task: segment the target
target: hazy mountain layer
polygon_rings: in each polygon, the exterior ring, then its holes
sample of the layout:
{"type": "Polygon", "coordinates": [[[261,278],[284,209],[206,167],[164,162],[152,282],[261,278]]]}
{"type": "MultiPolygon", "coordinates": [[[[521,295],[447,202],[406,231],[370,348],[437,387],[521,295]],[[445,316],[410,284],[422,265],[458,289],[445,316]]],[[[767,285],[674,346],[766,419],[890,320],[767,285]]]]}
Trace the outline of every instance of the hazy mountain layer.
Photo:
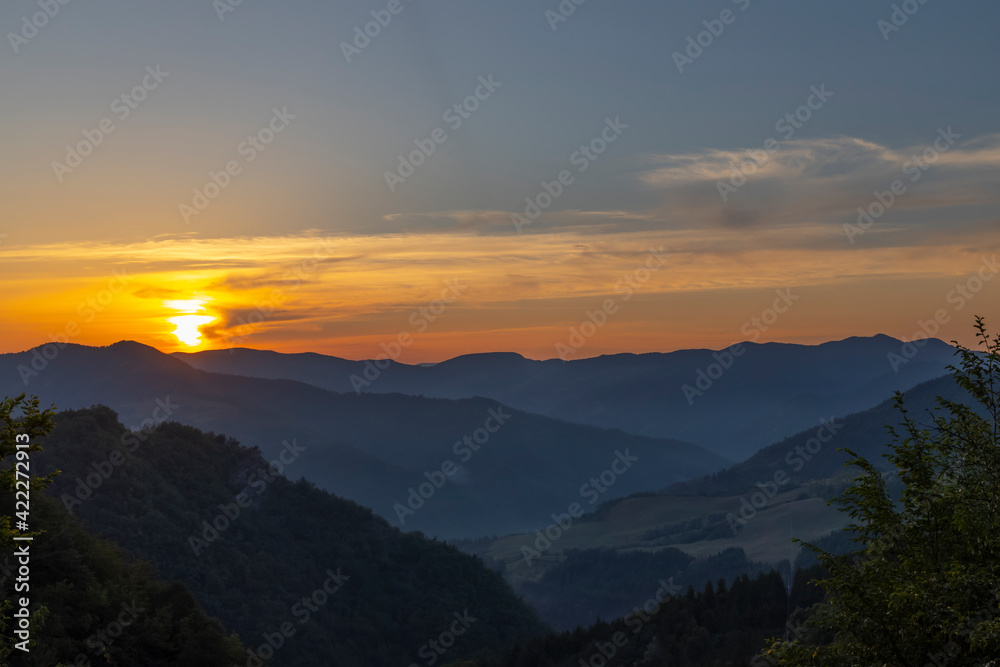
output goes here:
{"type": "Polygon", "coordinates": [[[332,492],[368,506],[397,526],[444,537],[467,537],[514,532],[546,525],[552,512],[565,511],[574,502],[591,509],[600,502],[710,473],[729,462],[695,445],[575,424],[514,410],[491,399],[444,400],[402,395],[338,394],[296,381],[261,379],[203,372],[145,345],[125,342],[102,348],[69,345],[0,356],[0,391],[13,395],[27,389],[61,408],[79,408],[101,403],[118,411],[124,423],[136,427],[167,419],[230,435],[250,446],[256,446],[291,479],[303,477],[332,492]],[[58,351],[52,360],[43,359],[46,351],[58,351]]]}
{"type": "Polygon", "coordinates": [[[453,399],[480,396],[494,399],[515,408],[570,421],[654,437],[676,438],[702,445],[732,460],[744,460],[760,448],[807,428],[821,417],[841,416],[872,407],[892,394],[946,373],[946,366],[953,361],[953,348],[935,339],[917,347],[883,335],[868,338],[853,338],[812,346],[773,343],[747,344],[721,351],[685,350],[668,353],[624,354],[569,361],[533,361],[511,353],[468,355],[430,366],[413,366],[387,361],[352,361],[316,354],[289,354],[243,349],[209,351],[175,356],[200,369],[255,377],[293,379],[338,392],[401,393],[453,399]]]}

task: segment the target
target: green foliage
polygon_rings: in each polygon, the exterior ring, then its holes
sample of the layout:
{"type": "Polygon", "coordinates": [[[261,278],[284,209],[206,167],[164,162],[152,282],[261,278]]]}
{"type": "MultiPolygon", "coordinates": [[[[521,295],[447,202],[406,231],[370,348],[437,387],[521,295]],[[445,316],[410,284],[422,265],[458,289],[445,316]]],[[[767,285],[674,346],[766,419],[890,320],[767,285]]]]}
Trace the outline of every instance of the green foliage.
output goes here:
{"type": "MultiPolygon", "coordinates": [[[[422,646],[440,636],[454,622],[453,613],[467,610],[476,620],[439,661],[473,657],[540,634],[545,629],[531,609],[521,602],[499,574],[486,568],[480,559],[417,533],[402,533],[366,508],[334,496],[303,480],[294,483],[272,474],[258,450],[240,446],[235,440],[174,423],[162,423],[137,446],[111,409],[100,407],[60,413],[46,451],[47,465],[64,470],[48,492],[71,508],[84,525],[152,563],[165,578],[186,583],[206,610],[238,633],[249,649],[256,651],[285,622],[295,630],[276,653],[274,663],[284,665],[393,666],[425,662],[418,654],[422,646]],[[322,586],[330,569],[350,578],[306,619],[301,600],[322,586]],[[87,491],[81,485],[96,463],[109,460],[113,452],[123,460],[85,501],[76,500],[87,491]],[[191,538],[205,539],[207,523],[224,516],[224,507],[232,516],[214,538],[193,548],[191,538]],[[241,492],[252,501],[248,507],[235,505],[241,492]]],[[[290,473],[308,466],[316,454],[310,446],[289,468],[290,473]]]]}
{"type": "Polygon", "coordinates": [[[34,471],[44,456],[41,444],[53,426],[53,410],[39,410],[39,401],[22,396],[0,402],[0,498],[3,507],[0,561],[4,571],[0,580],[3,601],[0,605],[0,664],[24,666],[79,665],[144,665],[211,666],[233,664],[244,652],[236,636],[226,636],[221,625],[205,616],[185,586],[159,581],[150,568],[113,545],[91,535],[55,501],[40,492],[56,478],[54,474],[39,476],[34,471]],[[28,590],[15,590],[14,561],[9,558],[14,542],[9,528],[16,480],[13,468],[17,433],[30,435],[32,486],[30,524],[45,529],[20,535],[32,535],[28,590]],[[28,654],[12,647],[12,602],[22,597],[30,599],[32,640],[28,654]]]}
{"type": "Polygon", "coordinates": [[[858,548],[841,556],[812,546],[831,576],[820,582],[827,592],[827,600],[817,606],[809,624],[811,629],[796,640],[776,641],[754,664],[804,665],[854,667],[947,664],[951,667],[981,666],[1000,654],[1000,455],[998,432],[1000,413],[1000,335],[991,339],[981,318],[977,318],[976,325],[982,352],[959,346],[960,366],[952,367],[957,383],[975,399],[972,406],[942,398],[937,402],[942,412],[929,414],[930,422],[923,426],[909,415],[899,394],[896,401],[903,418],[902,428],[889,428],[893,443],[885,457],[892,466],[900,491],[869,461],[849,450],[852,464],[860,468],[863,474],[836,500],[855,522],[849,527],[858,548]]]}
{"type": "Polygon", "coordinates": [[[44,495],[32,500],[33,518],[45,526],[45,532],[33,541],[31,569],[31,600],[48,616],[43,626],[31,625],[35,644],[28,655],[15,651],[10,664],[21,666],[82,665],[147,665],[212,667],[236,664],[245,652],[236,635],[229,635],[218,622],[207,617],[184,585],[161,581],[151,568],[114,545],[91,535],[55,501],[44,495]]]}
{"type": "Polygon", "coordinates": [[[621,618],[637,605],[641,605],[650,598],[650,583],[668,579],[671,585],[682,587],[692,585],[700,587],[709,579],[722,577],[730,583],[746,573],[751,576],[768,571],[772,567],[749,561],[741,548],[730,548],[706,558],[697,559],[674,548],[620,552],[610,549],[570,549],[565,552],[565,559],[549,568],[537,581],[526,581],[518,589],[543,618],[557,629],[567,630],[580,626],[586,627],[599,619],[621,618]]]}
{"type": "Polygon", "coordinates": [[[807,575],[798,577],[789,598],[782,576],[774,571],[751,579],[745,575],[739,577],[728,587],[721,581],[714,585],[710,582],[697,594],[690,587],[686,595],[677,595],[645,610],[630,612],[627,616],[609,623],[599,622],[588,628],[554,634],[515,647],[498,657],[477,662],[475,667],[578,667],[582,665],[613,667],[725,667],[744,665],[765,646],[765,638],[784,631],[789,606],[809,606],[815,602],[819,591],[806,580],[819,574],[817,568],[807,575]]]}
{"type": "MultiPolygon", "coordinates": [[[[20,450],[30,455],[41,451],[40,439],[52,429],[54,409],[40,410],[40,400],[34,397],[29,399],[23,394],[15,398],[5,398],[0,404],[0,506],[4,511],[0,513],[0,555],[5,556],[13,551],[14,535],[38,537],[38,531],[27,532],[12,530],[12,519],[16,505],[17,495],[17,443],[24,444],[26,435],[29,448],[20,450]]],[[[4,664],[14,649],[13,623],[7,620],[12,619],[14,596],[5,592],[0,607],[0,664],[4,664]]],[[[42,628],[48,612],[45,608],[37,606],[31,613],[30,622],[32,628],[42,628]]],[[[41,477],[31,475],[27,485],[31,491],[40,490],[49,484],[53,476],[41,477]]],[[[9,577],[5,576],[3,584],[13,592],[13,581],[7,586],[9,577]]],[[[28,647],[37,646],[37,637],[32,637],[28,647]]]]}
{"type": "MultiPolygon", "coordinates": [[[[42,451],[40,440],[52,430],[55,409],[40,410],[38,397],[26,398],[25,393],[15,398],[5,398],[0,404],[0,476],[0,494],[5,500],[14,495],[16,487],[16,460],[17,444],[25,442],[26,435],[29,446],[25,451],[30,455],[42,451]]],[[[11,515],[5,514],[0,517],[0,544],[6,553],[14,543],[11,538],[15,535],[30,536],[38,533],[16,531],[11,529],[11,515]]],[[[57,472],[46,476],[30,475],[30,490],[42,490],[50,483],[57,472]]]]}

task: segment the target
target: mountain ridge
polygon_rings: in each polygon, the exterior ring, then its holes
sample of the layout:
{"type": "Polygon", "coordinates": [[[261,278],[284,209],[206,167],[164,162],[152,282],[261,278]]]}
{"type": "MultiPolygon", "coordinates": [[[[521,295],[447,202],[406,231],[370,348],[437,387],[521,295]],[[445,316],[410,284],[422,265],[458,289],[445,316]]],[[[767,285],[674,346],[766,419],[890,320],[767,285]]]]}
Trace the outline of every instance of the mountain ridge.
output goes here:
{"type": "MultiPolygon", "coordinates": [[[[281,454],[283,442],[295,440],[306,449],[305,464],[291,463],[288,475],[303,476],[330,491],[364,504],[406,528],[446,537],[472,537],[545,525],[547,515],[571,502],[581,484],[608,468],[617,450],[630,450],[645,463],[617,479],[606,497],[626,495],[721,468],[732,462],[684,441],[648,438],[536,415],[484,398],[447,399],[398,394],[340,394],[295,380],[254,378],[199,370],[174,357],[140,344],[123,343],[101,348],[66,346],[31,378],[28,388],[45,402],[77,410],[97,403],[112,406],[127,424],[151,424],[159,416],[209,430],[229,433],[249,446],[258,446],[271,460],[281,454]],[[509,425],[489,434],[484,429],[492,409],[513,415],[509,425]],[[428,492],[424,486],[430,480],[440,483],[445,467],[447,479],[428,492]],[[475,449],[464,440],[476,436],[475,449]],[[406,509],[420,511],[413,517],[406,509]],[[412,490],[423,489],[416,498],[412,490]]],[[[14,395],[24,390],[17,369],[45,353],[36,348],[28,353],[0,355],[0,389],[14,395]]]]}
{"type": "Polygon", "coordinates": [[[793,434],[829,412],[844,415],[870,407],[899,391],[946,373],[955,349],[938,339],[929,339],[907,363],[893,367],[889,355],[900,354],[906,344],[883,333],[868,337],[856,336],[815,345],[783,343],[746,343],[721,350],[696,349],[637,354],[625,353],[574,360],[531,360],[515,353],[488,353],[460,356],[431,365],[409,365],[389,360],[377,362],[373,360],[354,361],[325,355],[311,356],[305,364],[299,356],[245,348],[172,354],[199,369],[256,377],[291,378],[340,393],[399,393],[451,399],[479,396],[493,398],[516,409],[602,428],[616,428],[635,435],[679,439],[700,445],[732,460],[744,460],[762,447],[793,434]]]}

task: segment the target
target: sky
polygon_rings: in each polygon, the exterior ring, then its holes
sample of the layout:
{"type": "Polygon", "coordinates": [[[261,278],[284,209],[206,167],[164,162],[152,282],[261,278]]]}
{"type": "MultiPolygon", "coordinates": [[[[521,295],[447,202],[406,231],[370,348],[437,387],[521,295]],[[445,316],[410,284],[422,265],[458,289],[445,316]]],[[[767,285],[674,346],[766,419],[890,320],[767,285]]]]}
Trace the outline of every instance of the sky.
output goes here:
{"type": "Polygon", "coordinates": [[[995,34],[1000,5],[980,1],[730,0],[687,2],[383,0],[333,3],[310,0],[128,0],[7,0],[0,8],[0,113],[5,141],[0,170],[0,352],[18,352],[53,340],[99,346],[130,338],[169,352],[239,346],[364,358],[386,353],[405,363],[433,362],[469,352],[514,351],[532,358],[581,358],[613,353],[723,347],[742,340],[807,343],[883,333],[907,340],[927,334],[971,344],[975,314],[999,323],[1000,159],[1000,91],[993,85],[1000,47],[995,34]]]}

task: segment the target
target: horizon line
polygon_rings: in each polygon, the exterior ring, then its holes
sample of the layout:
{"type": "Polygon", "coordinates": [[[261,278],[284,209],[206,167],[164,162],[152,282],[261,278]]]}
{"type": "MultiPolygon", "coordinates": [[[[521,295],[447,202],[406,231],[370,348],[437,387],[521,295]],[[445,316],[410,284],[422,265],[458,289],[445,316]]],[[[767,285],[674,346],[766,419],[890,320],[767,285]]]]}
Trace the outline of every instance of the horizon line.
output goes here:
{"type": "Polygon", "coordinates": [[[166,356],[197,355],[208,352],[238,351],[265,352],[286,356],[315,355],[351,362],[382,361],[388,360],[396,364],[408,366],[431,366],[468,357],[495,355],[514,355],[526,360],[539,362],[560,361],[565,363],[598,359],[606,357],[627,356],[666,355],[687,352],[722,352],[738,346],[767,346],[771,345],[812,348],[859,339],[867,340],[881,338],[887,338],[903,345],[924,341],[936,341],[950,347],[955,347],[954,342],[950,343],[939,338],[933,337],[914,338],[908,341],[881,332],[870,335],[854,335],[839,339],[833,339],[817,343],[802,343],[779,341],[771,341],[759,342],[750,340],[738,341],[721,348],[679,348],[671,350],[640,352],[613,352],[575,359],[563,359],[558,357],[542,358],[530,357],[518,352],[499,350],[465,353],[434,362],[415,362],[407,363],[391,358],[383,352],[374,357],[352,358],[316,351],[292,352],[282,352],[271,349],[239,346],[208,348],[189,351],[179,350],[168,352],[152,345],[131,339],[122,339],[106,345],[91,345],[71,342],[49,341],[21,351],[0,352],[0,356],[27,354],[50,345],[61,349],[68,347],[78,347],[96,349],[104,349],[123,344],[134,344],[152,349],[166,356]]]}

